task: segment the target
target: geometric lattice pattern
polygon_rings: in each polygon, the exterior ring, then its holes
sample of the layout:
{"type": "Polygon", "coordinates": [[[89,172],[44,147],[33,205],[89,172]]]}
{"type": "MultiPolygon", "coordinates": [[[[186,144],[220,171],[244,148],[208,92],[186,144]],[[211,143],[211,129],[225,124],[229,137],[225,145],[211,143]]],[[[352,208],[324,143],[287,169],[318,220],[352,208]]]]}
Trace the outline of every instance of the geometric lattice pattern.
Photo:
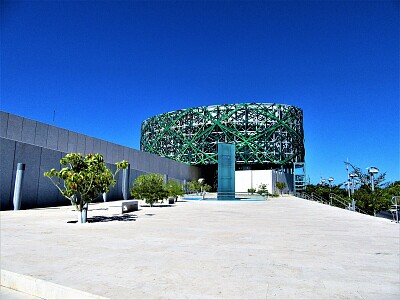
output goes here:
{"type": "Polygon", "coordinates": [[[245,165],[270,163],[282,165],[288,165],[294,162],[304,162],[305,151],[304,146],[303,113],[301,109],[294,106],[276,104],[254,103],[219,105],[198,107],[170,112],[155,116],[144,121],[141,128],[141,151],[152,153],[192,165],[205,165],[217,163],[218,142],[235,144],[236,150],[236,163],[245,165]]]}

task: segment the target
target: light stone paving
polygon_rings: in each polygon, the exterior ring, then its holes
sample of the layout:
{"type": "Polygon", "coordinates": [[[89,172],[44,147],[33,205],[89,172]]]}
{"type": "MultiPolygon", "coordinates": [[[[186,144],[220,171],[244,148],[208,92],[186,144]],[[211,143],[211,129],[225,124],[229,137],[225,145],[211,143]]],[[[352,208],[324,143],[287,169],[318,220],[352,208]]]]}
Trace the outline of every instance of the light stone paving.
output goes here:
{"type": "Polygon", "coordinates": [[[1,269],[19,273],[104,297],[123,299],[183,299],[400,299],[400,226],[386,219],[376,218],[293,197],[280,197],[260,202],[195,201],[179,202],[173,207],[142,207],[138,212],[121,215],[121,201],[89,205],[89,217],[98,222],[83,224],[67,223],[77,220],[77,213],[70,207],[1,212],[1,269]]]}

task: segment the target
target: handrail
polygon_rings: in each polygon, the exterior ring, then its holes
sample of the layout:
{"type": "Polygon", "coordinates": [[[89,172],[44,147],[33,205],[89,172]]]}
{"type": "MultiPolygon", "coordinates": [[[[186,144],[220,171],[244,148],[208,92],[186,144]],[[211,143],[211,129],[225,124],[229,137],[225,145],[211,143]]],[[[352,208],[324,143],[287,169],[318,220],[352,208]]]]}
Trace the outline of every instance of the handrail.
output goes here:
{"type": "Polygon", "coordinates": [[[337,202],[338,202],[344,206],[344,209],[348,209],[350,202],[346,202],[348,201],[332,193],[330,193],[329,195],[330,201],[331,206],[333,201],[333,200],[337,202]]]}
{"type": "Polygon", "coordinates": [[[297,192],[296,191],[295,196],[308,200],[313,200],[311,199],[312,197],[310,195],[304,192],[297,192]]]}
{"type": "Polygon", "coordinates": [[[391,200],[392,201],[392,205],[390,211],[392,214],[393,218],[396,223],[399,223],[399,215],[400,205],[398,201],[397,200],[400,196],[393,196],[391,200]]]}
{"type": "Polygon", "coordinates": [[[324,204],[329,204],[329,201],[326,200],[321,196],[313,192],[312,191],[311,196],[312,200],[323,203],[324,204]]]}
{"type": "Polygon", "coordinates": [[[364,214],[369,215],[367,212],[359,208],[355,205],[355,202],[353,205],[354,198],[351,202],[340,197],[332,193],[330,193],[330,199],[332,204],[332,200],[334,200],[340,203],[344,206],[344,209],[352,210],[356,212],[364,214]]]}

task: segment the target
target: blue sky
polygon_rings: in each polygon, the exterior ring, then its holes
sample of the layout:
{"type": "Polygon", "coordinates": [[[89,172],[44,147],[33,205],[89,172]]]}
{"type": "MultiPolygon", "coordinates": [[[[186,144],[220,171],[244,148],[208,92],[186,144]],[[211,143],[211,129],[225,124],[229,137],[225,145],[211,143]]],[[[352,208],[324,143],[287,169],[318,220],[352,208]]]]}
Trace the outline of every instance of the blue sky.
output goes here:
{"type": "Polygon", "coordinates": [[[374,165],[387,172],[387,181],[399,180],[399,1],[146,1],[1,1],[1,110],[51,124],[55,110],[55,125],[124,145],[139,149],[140,125],[143,120],[157,114],[184,108],[205,105],[251,102],[281,103],[299,106],[304,110],[304,121],[307,173],[313,183],[333,175],[336,183],[343,182],[347,177],[344,163],[345,159],[362,168],[374,165]]]}

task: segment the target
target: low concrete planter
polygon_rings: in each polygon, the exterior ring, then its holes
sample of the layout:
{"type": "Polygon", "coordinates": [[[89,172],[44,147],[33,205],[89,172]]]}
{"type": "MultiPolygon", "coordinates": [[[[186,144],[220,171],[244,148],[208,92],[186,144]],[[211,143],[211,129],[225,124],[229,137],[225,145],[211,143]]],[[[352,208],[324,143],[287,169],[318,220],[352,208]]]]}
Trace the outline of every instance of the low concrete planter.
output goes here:
{"type": "Polygon", "coordinates": [[[138,201],[134,200],[135,201],[126,201],[122,202],[122,213],[126,213],[134,211],[138,211],[139,204],[138,201]]]}

